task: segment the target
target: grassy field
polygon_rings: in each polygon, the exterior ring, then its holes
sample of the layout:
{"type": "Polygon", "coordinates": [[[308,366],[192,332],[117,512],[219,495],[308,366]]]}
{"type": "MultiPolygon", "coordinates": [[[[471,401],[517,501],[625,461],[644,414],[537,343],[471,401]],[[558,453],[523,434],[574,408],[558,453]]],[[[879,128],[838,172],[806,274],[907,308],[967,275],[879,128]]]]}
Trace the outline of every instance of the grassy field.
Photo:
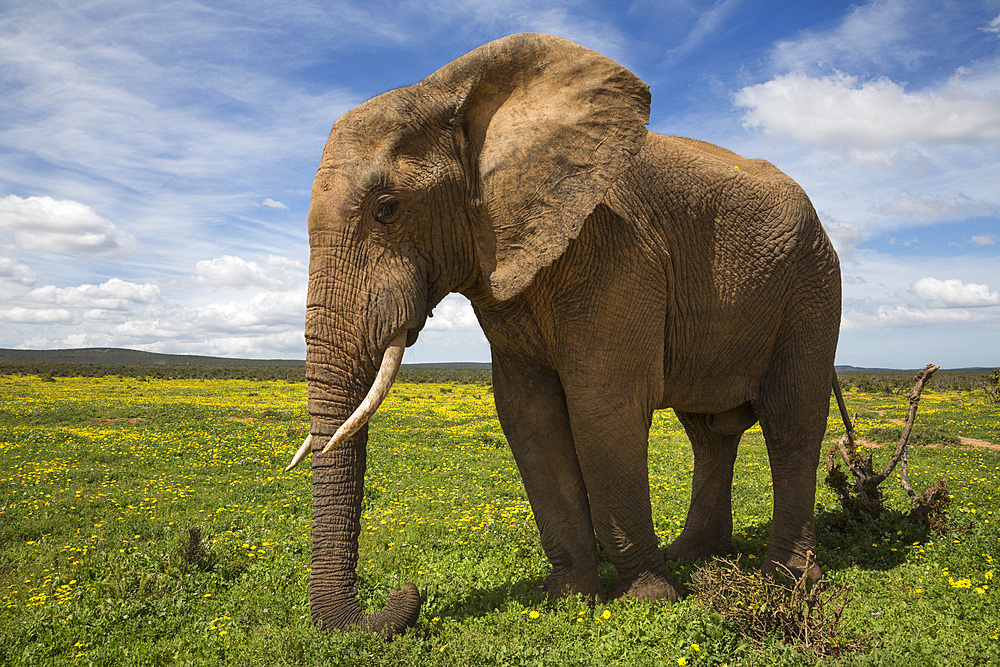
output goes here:
{"type": "MultiPolygon", "coordinates": [[[[491,391],[485,384],[398,384],[372,423],[359,567],[361,604],[380,608],[391,588],[414,580],[425,600],[417,626],[392,642],[364,634],[324,634],[311,627],[307,602],[310,514],[309,463],[286,475],[280,471],[308,431],[304,382],[231,380],[139,380],[132,378],[61,378],[46,382],[31,376],[0,376],[0,664],[453,665],[457,664],[632,665],[813,664],[811,660],[774,638],[759,644],[745,639],[691,595],[674,605],[619,600],[593,608],[576,599],[550,605],[537,590],[548,568],[519,476],[495,416],[491,391]],[[203,534],[203,543],[191,542],[192,527],[203,534]]],[[[1000,584],[993,579],[1000,556],[1000,452],[982,445],[1000,443],[1000,408],[977,392],[926,392],[919,416],[921,443],[910,454],[910,476],[918,491],[944,477],[952,494],[951,523],[968,529],[937,537],[906,522],[907,500],[896,480],[888,480],[890,512],[868,522],[844,521],[820,471],[817,513],[820,562],[830,579],[854,587],[841,625],[868,648],[840,659],[845,664],[977,664],[1000,661],[1000,584]]],[[[657,413],[650,440],[650,473],[656,528],[663,547],[680,532],[688,503],[692,458],[682,430],[670,411],[657,413]]],[[[738,460],[734,494],[735,546],[747,564],[759,563],[765,552],[771,512],[770,474],[759,427],[745,435],[738,460]]],[[[904,397],[851,392],[846,401],[860,413],[859,434],[873,443],[888,442],[905,410],[904,397]]],[[[703,563],[678,562],[673,567],[682,583],[703,563]]],[[[844,431],[833,410],[827,439],[833,441],[844,431]]],[[[605,584],[615,576],[605,564],[605,584]]]]}

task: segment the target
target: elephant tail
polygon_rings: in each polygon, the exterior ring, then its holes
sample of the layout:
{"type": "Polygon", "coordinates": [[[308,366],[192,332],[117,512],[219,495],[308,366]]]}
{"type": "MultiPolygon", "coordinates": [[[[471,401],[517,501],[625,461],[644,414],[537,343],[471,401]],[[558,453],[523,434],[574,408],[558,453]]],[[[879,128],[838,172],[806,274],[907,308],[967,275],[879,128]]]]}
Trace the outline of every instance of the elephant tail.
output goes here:
{"type": "Polygon", "coordinates": [[[853,442],[854,438],[854,423],[849,414],[844,400],[842,391],[836,371],[834,369],[832,385],[833,392],[837,400],[838,405],[846,430],[849,441],[853,442]]]}

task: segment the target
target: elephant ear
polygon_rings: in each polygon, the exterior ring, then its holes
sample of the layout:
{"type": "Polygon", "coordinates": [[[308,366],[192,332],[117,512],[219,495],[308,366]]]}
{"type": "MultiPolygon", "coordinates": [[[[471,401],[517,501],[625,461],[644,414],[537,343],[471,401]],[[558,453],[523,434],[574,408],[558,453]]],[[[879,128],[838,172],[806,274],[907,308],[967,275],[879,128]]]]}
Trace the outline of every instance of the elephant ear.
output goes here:
{"type": "Polygon", "coordinates": [[[491,42],[455,60],[424,80],[458,97],[457,118],[463,127],[475,208],[478,213],[474,230],[484,281],[497,300],[507,300],[526,288],[538,271],[556,260],[581,230],[582,224],[603,198],[624,167],[628,155],[637,153],[645,141],[650,99],[648,86],[626,68],[599,54],[562,38],[538,34],[518,34],[491,42]]]}

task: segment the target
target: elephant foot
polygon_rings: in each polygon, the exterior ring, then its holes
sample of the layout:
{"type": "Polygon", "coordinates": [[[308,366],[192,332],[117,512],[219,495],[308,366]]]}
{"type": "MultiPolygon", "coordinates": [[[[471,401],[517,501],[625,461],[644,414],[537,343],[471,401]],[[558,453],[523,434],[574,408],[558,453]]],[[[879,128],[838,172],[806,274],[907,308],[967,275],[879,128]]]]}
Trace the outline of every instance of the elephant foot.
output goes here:
{"type": "Polygon", "coordinates": [[[553,570],[543,582],[542,587],[550,600],[554,600],[579,594],[595,603],[601,603],[605,600],[603,587],[595,573],[588,575],[575,574],[553,570]]]}
{"type": "Polygon", "coordinates": [[[699,560],[732,553],[732,543],[731,536],[709,538],[704,536],[696,536],[684,532],[666,548],[664,555],[667,560],[679,560],[684,559],[699,560]]]}
{"type": "Polygon", "coordinates": [[[621,577],[612,589],[608,596],[609,600],[621,597],[630,597],[649,600],[666,600],[673,603],[679,599],[679,589],[670,574],[665,570],[656,572],[648,571],[633,577],[621,577]]]}

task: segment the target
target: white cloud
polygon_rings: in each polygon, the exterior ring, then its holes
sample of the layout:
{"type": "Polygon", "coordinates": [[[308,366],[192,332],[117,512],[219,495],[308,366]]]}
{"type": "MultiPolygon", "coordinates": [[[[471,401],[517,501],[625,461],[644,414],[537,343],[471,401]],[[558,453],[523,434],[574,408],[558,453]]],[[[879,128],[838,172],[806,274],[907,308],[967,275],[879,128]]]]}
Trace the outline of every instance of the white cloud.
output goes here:
{"type": "Polygon", "coordinates": [[[849,262],[854,263],[858,246],[868,239],[858,224],[831,220],[823,220],[823,226],[835,248],[842,263],[849,262]]]}
{"type": "Polygon", "coordinates": [[[0,199],[0,232],[11,235],[16,246],[22,249],[32,249],[53,252],[77,252],[103,255],[122,251],[132,245],[131,237],[98,215],[86,205],[75,201],[57,200],[47,196],[30,196],[25,199],[13,194],[0,199]]]}
{"type": "Polygon", "coordinates": [[[223,303],[215,303],[187,309],[183,316],[183,321],[188,322],[202,332],[209,331],[225,331],[235,333],[257,328],[284,328],[301,326],[305,316],[305,289],[277,292],[261,292],[249,299],[235,300],[223,303]]]}
{"type": "Polygon", "coordinates": [[[881,0],[851,7],[838,25],[824,31],[806,31],[793,39],[782,40],[777,43],[771,56],[777,69],[801,70],[817,66],[828,66],[834,63],[874,63],[884,67],[888,62],[912,63],[928,55],[924,49],[911,43],[914,35],[927,32],[929,28],[921,19],[932,13],[933,8],[915,0],[881,0]]]}
{"type": "Polygon", "coordinates": [[[429,331],[479,331],[480,327],[470,302],[460,294],[449,294],[434,308],[433,317],[428,319],[425,329],[429,331]]]}
{"type": "Polygon", "coordinates": [[[980,246],[986,246],[995,244],[996,240],[996,236],[989,234],[983,235],[975,235],[970,238],[970,242],[975,245],[980,246]]]}
{"type": "Polygon", "coordinates": [[[853,311],[845,312],[842,319],[842,330],[893,328],[904,328],[950,324],[980,324],[995,320],[995,315],[968,309],[920,308],[903,305],[881,305],[872,313],[853,311]]]}
{"type": "Polygon", "coordinates": [[[1000,14],[991,20],[989,24],[981,29],[985,32],[992,33],[1000,35],[1000,14]]]}
{"type": "Polygon", "coordinates": [[[16,307],[12,308],[0,310],[0,321],[12,323],[42,323],[46,324],[59,323],[65,323],[71,321],[72,316],[69,310],[65,309],[33,309],[21,307],[16,307]]]}
{"type": "MultiPolygon", "coordinates": [[[[971,91],[958,82],[934,90],[907,92],[901,84],[882,78],[864,81],[843,73],[817,78],[798,72],[778,75],[767,82],[743,88],[735,96],[736,105],[745,108],[744,126],[761,129],[768,134],[807,144],[845,147],[863,151],[900,146],[912,142],[923,144],[1000,142],[1000,86],[990,89],[982,85],[971,91]]],[[[994,84],[1000,84],[1000,74],[996,74],[994,84]]]]}
{"type": "Polygon", "coordinates": [[[245,260],[239,257],[227,255],[215,259],[198,261],[196,265],[196,282],[206,285],[245,288],[258,287],[270,289],[286,288],[303,278],[301,264],[282,258],[269,258],[268,263],[274,270],[269,272],[255,262],[245,260]]]}
{"type": "Polygon", "coordinates": [[[36,283],[38,278],[37,273],[27,266],[19,263],[13,259],[8,257],[0,257],[0,279],[24,285],[32,285],[36,283]]]}
{"type": "Polygon", "coordinates": [[[933,277],[923,277],[913,285],[913,294],[935,307],[948,308],[991,306],[1000,304],[1000,293],[990,290],[987,285],[978,283],[965,283],[957,279],[940,280],[933,277]]]}
{"type": "Polygon", "coordinates": [[[895,199],[877,207],[876,211],[884,215],[933,220],[956,220],[976,216],[988,215],[990,211],[990,206],[962,195],[953,198],[949,202],[940,197],[914,196],[907,193],[899,196],[895,199]]]}
{"type": "Polygon", "coordinates": [[[127,282],[117,278],[113,278],[100,285],[85,284],[74,287],[59,288],[49,285],[33,290],[24,296],[26,301],[41,304],[61,305],[73,308],[94,308],[110,310],[126,310],[134,304],[152,304],[161,299],[161,290],[157,285],[146,283],[140,284],[127,282]]]}
{"type": "Polygon", "coordinates": [[[266,198],[258,204],[260,206],[282,210],[288,210],[288,206],[281,202],[270,198],[266,198]]]}

